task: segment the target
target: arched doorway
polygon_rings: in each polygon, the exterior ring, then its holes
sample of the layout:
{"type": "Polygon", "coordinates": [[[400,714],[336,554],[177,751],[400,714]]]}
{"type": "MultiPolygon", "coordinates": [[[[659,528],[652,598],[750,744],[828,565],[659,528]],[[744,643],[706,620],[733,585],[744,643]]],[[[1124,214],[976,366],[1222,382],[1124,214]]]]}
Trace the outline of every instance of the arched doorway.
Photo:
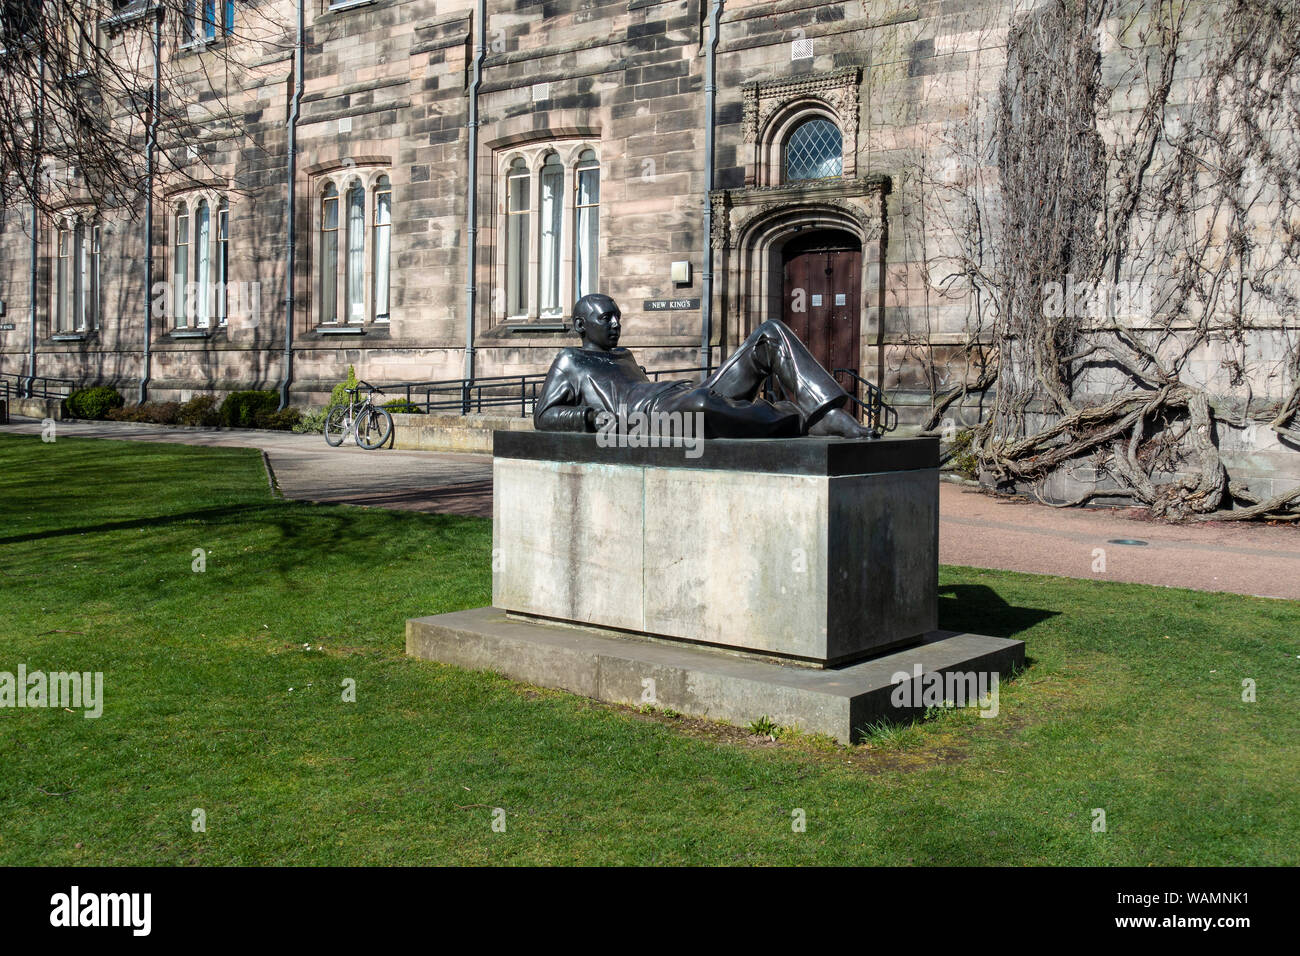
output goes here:
{"type": "Polygon", "coordinates": [[[840,230],[816,230],[798,234],[787,242],[781,250],[783,282],[782,318],[827,370],[845,369],[858,370],[860,355],[862,245],[856,235],[840,230]]]}

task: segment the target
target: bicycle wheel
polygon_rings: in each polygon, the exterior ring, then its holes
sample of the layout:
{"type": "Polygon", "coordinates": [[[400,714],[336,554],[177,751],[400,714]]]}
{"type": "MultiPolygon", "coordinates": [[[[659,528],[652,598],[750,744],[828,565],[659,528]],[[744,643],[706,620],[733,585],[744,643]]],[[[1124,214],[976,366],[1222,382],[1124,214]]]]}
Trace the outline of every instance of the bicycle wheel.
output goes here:
{"type": "Polygon", "coordinates": [[[393,425],[393,420],[390,413],[385,409],[377,407],[372,407],[363,414],[357,423],[357,441],[364,449],[373,450],[382,447],[387,443],[392,433],[393,425]]]}
{"type": "Polygon", "coordinates": [[[337,406],[328,413],[323,429],[326,442],[333,447],[340,446],[347,432],[349,423],[347,419],[349,409],[345,406],[337,406]]]}

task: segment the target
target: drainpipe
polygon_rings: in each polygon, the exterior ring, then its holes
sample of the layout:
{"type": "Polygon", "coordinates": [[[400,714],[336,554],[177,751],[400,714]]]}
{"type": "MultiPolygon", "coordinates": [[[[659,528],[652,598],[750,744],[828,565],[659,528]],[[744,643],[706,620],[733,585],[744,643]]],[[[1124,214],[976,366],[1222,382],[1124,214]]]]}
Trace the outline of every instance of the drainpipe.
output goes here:
{"type": "Polygon", "coordinates": [[[147,399],[148,389],[151,379],[151,358],[153,291],[154,283],[154,241],[153,218],[156,166],[156,153],[158,114],[160,106],[160,69],[163,10],[158,7],[153,18],[153,72],[149,121],[147,129],[146,158],[146,199],[144,225],[145,243],[145,285],[144,330],[141,379],[139,385],[138,401],[143,404],[147,399]]]}
{"type": "Polygon", "coordinates": [[[284,371],[280,389],[280,409],[288,408],[293,370],[292,352],[295,302],[294,291],[296,249],[296,202],[297,128],[304,88],[304,0],[298,0],[296,11],[296,33],[294,63],[295,85],[287,127],[287,223],[285,263],[286,272],[284,361],[284,371]]]}
{"type": "Polygon", "coordinates": [[[478,99],[485,56],[486,16],[486,0],[477,0],[474,17],[475,21],[474,57],[469,91],[468,110],[467,242],[466,275],[466,335],[464,379],[471,383],[475,375],[474,329],[477,293],[476,284],[477,242],[477,207],[478,173],[477,164],[479,136],[478,99]]]}
{"type": "MultiPolygon", "coordinates": [[[[30,288],[29,373],[25,392],[28,397],[33,395],[37,364],[37,337],[39,246],[39,210],[34,198],[32,206],[30,261],[30,288]]],[[[41,139],[44,97],[44,57],[38,57],[38,83],[36,111],[33,117],[34,129],[31,189],[39,190],[41,166],[41,139]]]]}
{"type": "Polygon", "coordinates": [[[704,248],[702,278],[702,323],[701,327],[700,366],[704,369],[703,376],[707,377],[711,371],[711,351],[713,288],[713,260],[712,237],[713,223],[711,193],[714,185],[715,146],[714,139],[716,88],[716,50],[718,42],[720,18],[724,0],[713,0],[710,12],[709,41],[706,57],[705,100],[705,200],[703,214],[703,234],[704,248]]]}

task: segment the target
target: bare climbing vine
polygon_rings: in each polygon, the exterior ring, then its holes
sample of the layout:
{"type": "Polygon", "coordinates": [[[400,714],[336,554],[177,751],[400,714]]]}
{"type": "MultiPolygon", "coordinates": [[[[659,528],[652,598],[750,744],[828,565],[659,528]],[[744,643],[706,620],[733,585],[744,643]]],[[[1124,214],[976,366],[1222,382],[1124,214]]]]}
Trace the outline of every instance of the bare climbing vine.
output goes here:
{"type": "Polygon", "coordinates": [[[1240,433],[1246,443],[1270,428],[1295,455],[1300,478],[1300,143],[1300,0],[1239,0],[1197,5],[1158,0],[1050,0],[1013,19],[1007,36],[1005,72],[982,117],[974,109],[951,144],[968,172],[956,181],[934,182],[926,214],[944,218],[954,239],[952,252],[927,265],[932,287],[972,302],[962,381],[932,392],[930,431],[974,395],[989,398],[989,410],[974,429],[971,448],[988,480],[1067,505],[1099,496],[1128,497],[1168,519],[1300,518],[1300,487],[1260,499],[1229,474],[1220,448],[1225,433],[1240,433]],[[1090,490],[1065,502],[1051,489],[1062,474],[1083,477],[1090,490]]]}

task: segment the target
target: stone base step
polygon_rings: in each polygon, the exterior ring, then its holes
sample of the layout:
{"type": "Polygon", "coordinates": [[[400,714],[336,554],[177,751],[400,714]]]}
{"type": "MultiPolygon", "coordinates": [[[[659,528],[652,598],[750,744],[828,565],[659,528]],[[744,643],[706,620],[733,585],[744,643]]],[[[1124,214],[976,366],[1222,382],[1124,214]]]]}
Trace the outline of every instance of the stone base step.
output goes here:
{"type": "Polygon", "coordinates": [[[975,707],[977,694],[993,691],[993,698],[980,704],[990,713],[997,700],[996,685],[1025,663],[1024,641],[948,631],[931,631],[913,646],[841,668],[817,669],[756,660],[693,645],[677,644],[592,628],[517,620],[494,606],[407,620],[406,654],[469,669],[491,670],[524,682],[612,702],[634,705],[650,703],[657,707],[744,726],[764,716],[777,725],[830,736],[841,742],[857,741],[867,726],[882,720],[900,722],[923,713],[926,707],[945,699],[975,707]]]}

